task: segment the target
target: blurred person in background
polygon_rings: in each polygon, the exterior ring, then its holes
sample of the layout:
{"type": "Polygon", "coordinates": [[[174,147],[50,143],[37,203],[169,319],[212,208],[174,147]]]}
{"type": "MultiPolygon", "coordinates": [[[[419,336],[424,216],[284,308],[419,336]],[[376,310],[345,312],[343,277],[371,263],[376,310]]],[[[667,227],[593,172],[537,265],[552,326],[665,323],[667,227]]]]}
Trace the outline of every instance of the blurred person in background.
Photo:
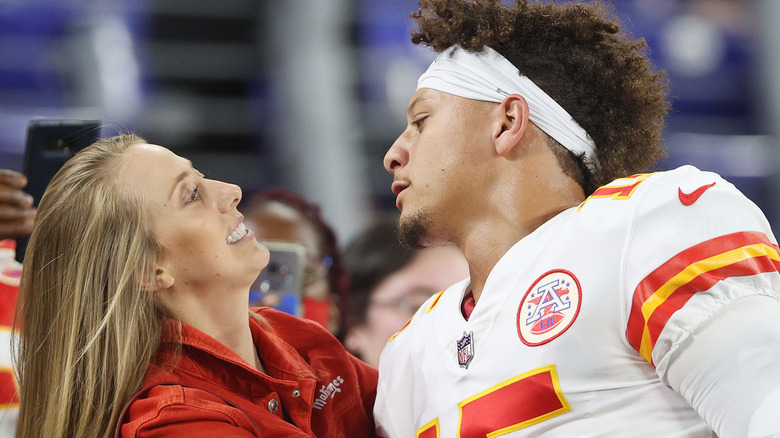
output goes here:
{"type": "Polygon", "coordinates": [[[19,379],[20,407],[16,435],[26,437],[247,436],[323,437],[374,436],[372,413],[377,371],[357,359],[320,325],[270,308],[247,309],[250,286],[269,259],[269,251],[257,242],[237,208],[242,194],[238,186],[204,178],[188,160],[133,135],[122,135],[98,141],[72,157],[54,177],[41,200],[24,262],[15,326],[21,330],[12,350],[19,379]]]}
{"type": "Polygon", "coordinates": [[[443,290],[468,276],[468,265],[460,250],[456,247],[441,247],[419,250],[402,247],[396,233],[398,215],[387,215],[379,218],[355,238],[344,250],[346,265],[352,280],[349,298],[352,311],[350,315],[350,327],[345,336],[344,343],[347,349],[370,365],[378,367],[381,352],[387,341],[407,323],[420,306],[434,294],[443,290]]]}
{"type": "MultiPolygon", "coordinates": [[[[306,264],[303,281],[303,317],[319,323],[340,339],[342,339],[347,322],[349,276],[344,266],[343,258],[334,229],[323,219],[320,207],[293,191],[281,188],[271,188],[251,196],[240,207],[245,214],[247,222],[259,241],[268,240],[301,244],[306,250],[306,264]]],[[[251,305],[265,305],[272,304],[262,300],[251,305]]]]}
{"type": "Polygon", "coordinates": [[[23,190],[28,181],[24,175],[8,169],[0,169],[0,437],[14,437],[17,418],[19,398],[12,367],[10,348],[13,319],[21,273],[21,265],[15,259],[16,238],[28,235],[32,230],[36,210],[33,206],[33,198],[23,190]]]}

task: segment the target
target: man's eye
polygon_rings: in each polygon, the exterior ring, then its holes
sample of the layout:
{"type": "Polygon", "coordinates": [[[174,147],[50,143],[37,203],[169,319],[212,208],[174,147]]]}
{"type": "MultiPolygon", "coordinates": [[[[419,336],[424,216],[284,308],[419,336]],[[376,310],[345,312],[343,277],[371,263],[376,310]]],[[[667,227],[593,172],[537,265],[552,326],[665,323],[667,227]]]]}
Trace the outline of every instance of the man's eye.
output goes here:
{"type": "Polygon", "coordinates": [[[422,117],[413,121],[412,123],[419,129],[417,130],[421,129],[422,126],[427,119],[427,115],[426,117],[422,117]]]}

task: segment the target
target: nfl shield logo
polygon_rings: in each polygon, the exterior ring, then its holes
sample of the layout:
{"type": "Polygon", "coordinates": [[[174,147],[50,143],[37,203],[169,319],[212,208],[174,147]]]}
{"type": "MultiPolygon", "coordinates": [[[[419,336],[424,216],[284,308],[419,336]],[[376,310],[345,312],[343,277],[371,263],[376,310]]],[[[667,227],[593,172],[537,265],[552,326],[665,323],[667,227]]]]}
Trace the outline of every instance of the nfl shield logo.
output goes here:
{"type": "Polygon", "coordinates": [[[457,344],[458,362],[460,366],[467,369],[470,363],[473,358],[474,353],[473,338],[473,332],[466,333],[465,330],[463,336],[459,341],[456,341],[457,344]]]}

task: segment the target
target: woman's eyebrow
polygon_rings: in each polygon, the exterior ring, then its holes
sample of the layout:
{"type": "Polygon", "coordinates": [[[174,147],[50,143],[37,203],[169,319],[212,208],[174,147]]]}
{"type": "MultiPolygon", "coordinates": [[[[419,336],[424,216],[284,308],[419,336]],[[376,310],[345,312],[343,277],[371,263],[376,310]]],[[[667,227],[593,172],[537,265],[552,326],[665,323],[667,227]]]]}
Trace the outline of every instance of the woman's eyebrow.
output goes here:
{"type": "Polygon", "coordinates": [[[175,191],[177,186],[189,175],[191,171],[198,172],[194,168],[190,160],[186,159],[186,160],[189,165],[190,169],[182,171],[177,177],[170,191],[168,199],[172,197],[175,191]]]}

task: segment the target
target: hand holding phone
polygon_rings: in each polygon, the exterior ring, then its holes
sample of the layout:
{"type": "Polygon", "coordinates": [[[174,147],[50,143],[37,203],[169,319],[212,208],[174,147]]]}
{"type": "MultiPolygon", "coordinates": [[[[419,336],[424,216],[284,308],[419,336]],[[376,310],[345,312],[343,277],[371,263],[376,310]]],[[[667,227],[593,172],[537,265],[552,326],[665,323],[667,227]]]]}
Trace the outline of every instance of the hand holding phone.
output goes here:
{"type": "Polygon", "coordinates": [[[36,210],[33,206],[33,198],[23,190],[27,184],[27,180],[24,175],[15,171],[8,169],[0,169],[0,240],[10,238],[14,238],[28,235],[31,232],[36,210]]]}
{"type": "MultiPolygon", "coordinates": [[[[33,206],[37,207],[44,192],[50,181],[63,164],[77,152],[99,139],[100,129],[100,122],[95,120],[34,120],[29,123],[23,170],[28,182],[25,191],[33,197],[33,206]]],[[[22,263],[26,250],[28,236],[17,238],[16,260],[22,263]]]]}
{"type": "Polygon", "coordinates": [[[296,316],[302,316],[303,312],[302,304],[304,283],[303,278],[306,261],[306,250],[303,245],[291,242],[273,241],[261,241],[260,243],[269,249],[270,255],[269,263],[260,274],[250,289],[250,305],[260,305],[272,307],[296,316]]]}

